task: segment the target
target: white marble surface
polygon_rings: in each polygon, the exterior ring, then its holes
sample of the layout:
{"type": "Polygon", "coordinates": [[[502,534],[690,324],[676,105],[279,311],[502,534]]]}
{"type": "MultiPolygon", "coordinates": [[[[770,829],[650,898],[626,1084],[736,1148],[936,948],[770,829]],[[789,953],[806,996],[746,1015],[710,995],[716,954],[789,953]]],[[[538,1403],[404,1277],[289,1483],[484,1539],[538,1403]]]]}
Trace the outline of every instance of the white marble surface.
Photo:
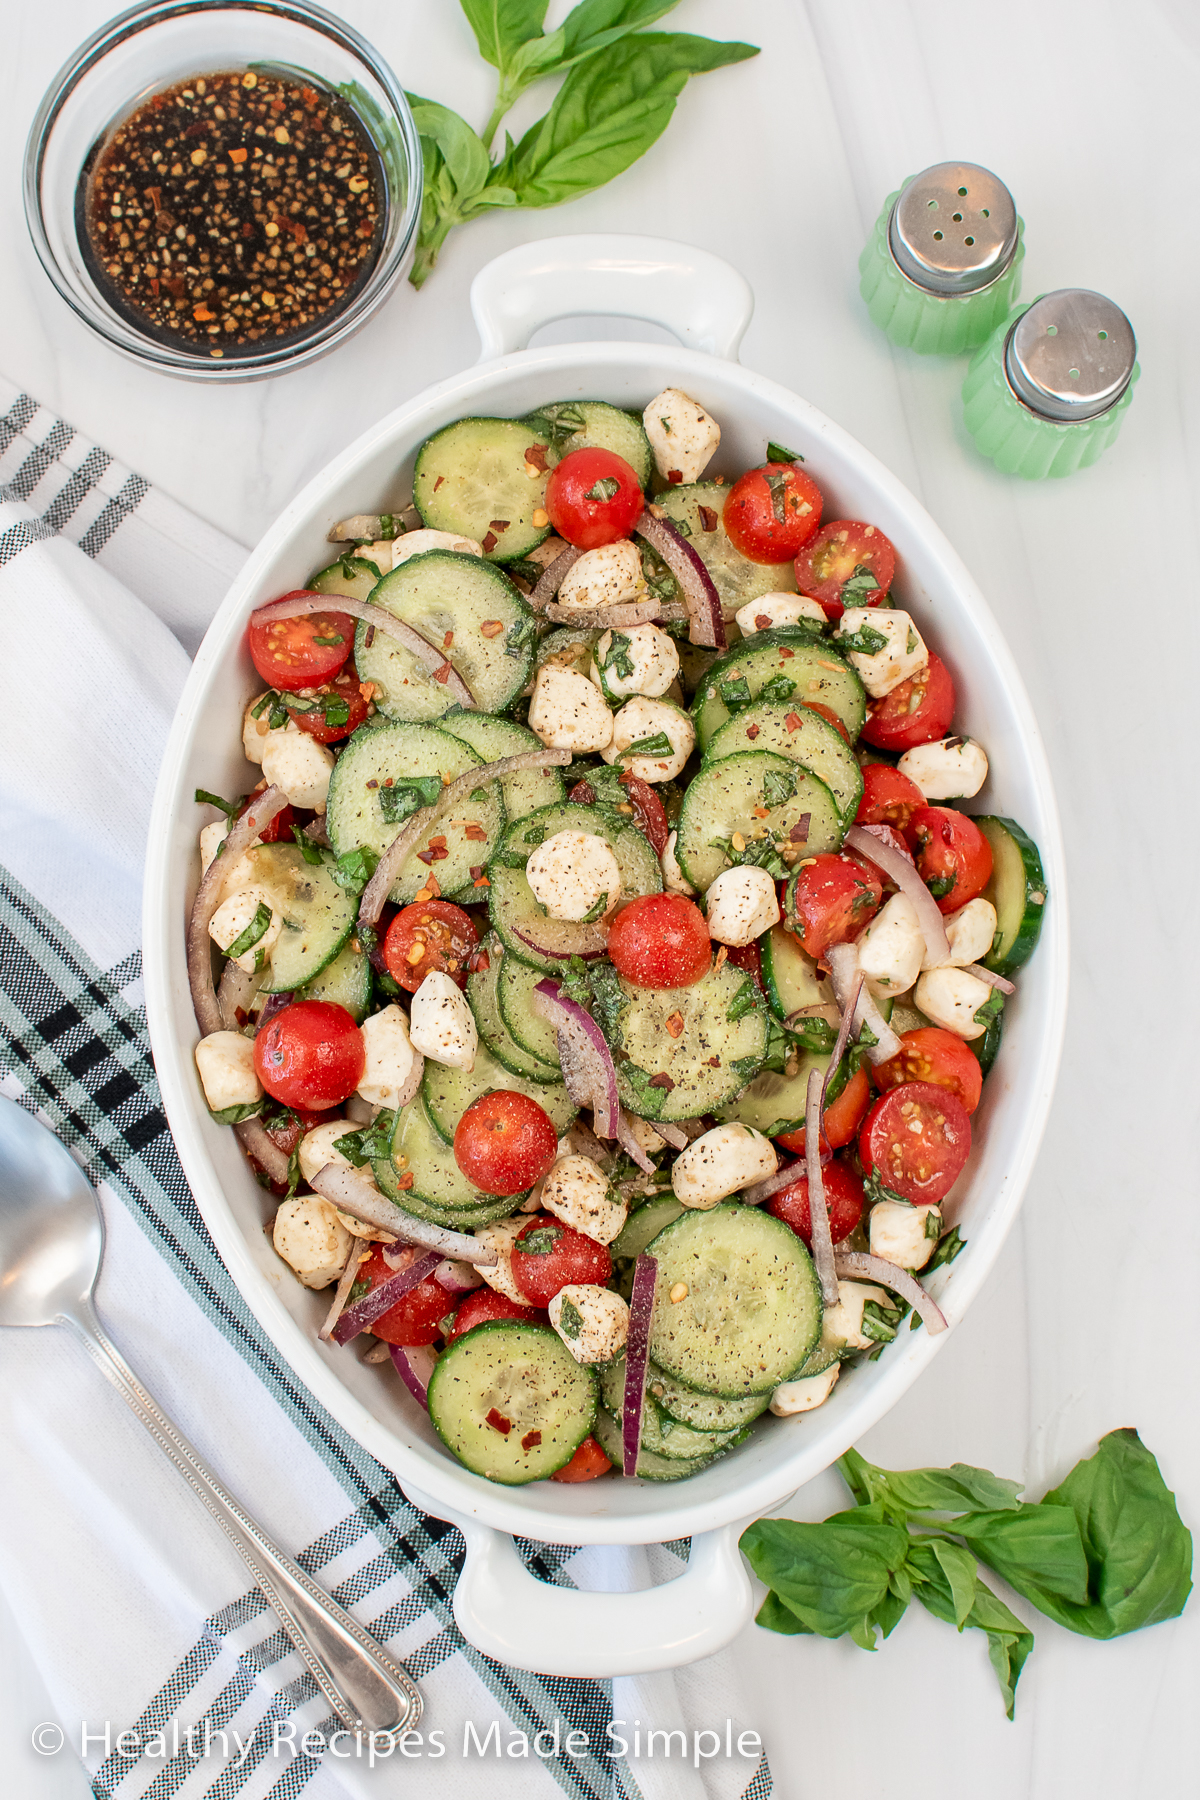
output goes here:
{"type": "MultiPolygon", "coordinates": [[[[105,0],[55,0],[51,11],[5,1],[0,69],[0,368],[197,511],[250,543],[309,474],[385,410],[476,356],[466,296],[473,272],[500,249],[551,232],[615,229],[662,233],[708,246],[744,270],[758,298],[742,359],[804,394],[858,436],[909,484],[950,536],[989,595],[1021,663],[1049,746],[1064,822],[1072,885],[1074,961],[1071,1014],[1058,1098],[1021,1222],[979,1302],[943,1357],[862,1447],[882,1463],[973,1461],[1025,1479],[1035,1496],[1112,1426],[1137,1425],[1194,1523],[1200,1521],[1200,1456],[1193,1417],[1197,1215],[1194,961],[1183,935],[1198,883],[1194,799],[1198,396],[1195,88],[1200,71],[1200,14],[1191,0],[1012,0],[1004,9],[956,0],[683,0],[670,25],[761,43],[760,59],[691,84],[665,139],[626,177],[553,215],[497,215],[454,235],[423,294],[404,288],[356,342],[316,368],[264,384],[210,392],[142,373],[94,342],[53,296],[27,244],[18,175],[27,120],[68,47],[112,14],[105,0]],[[1025,484],[996,475],[964,439],[958,393],[965,364],[897,353],[870,327],[856,292],[856,256],[885,193],[911,170],[956,154],[994,167],[1010,184],[1027,225],[1026,294],[1077,284],[1108,291],[1133,318],[1144,374],[1117,448],[1096,468],[1064,483],[1025,484]]],[[[781,1797],[827,1791],[927,1800],[968,1790],[974,1800],[1084,1793],[1110,1800],[1195,1791],[1200,1613],[1121,1642],[1097,1646],[1044,1624],[1020,1687],[1016,1725],[1005,1722],[983,1647],[914,1610],[880,1653],[749,1630],[741,1643],[781,1797]]],[[[483,119],[492,87],[454,0],[337,0],[334,9],[372,37],[409,85],[483,119]]],[[[4,1685],[0,1722],[6,1744],[36,1720],[36,1698],[4,1685]]],[[[795,1513],[818,1518],[841,1502],[829,1476],[797,1498],[795,1513]]],[[[81,1793],[74,1770],[47,1764],[40,1794],[81,1793]]]]}

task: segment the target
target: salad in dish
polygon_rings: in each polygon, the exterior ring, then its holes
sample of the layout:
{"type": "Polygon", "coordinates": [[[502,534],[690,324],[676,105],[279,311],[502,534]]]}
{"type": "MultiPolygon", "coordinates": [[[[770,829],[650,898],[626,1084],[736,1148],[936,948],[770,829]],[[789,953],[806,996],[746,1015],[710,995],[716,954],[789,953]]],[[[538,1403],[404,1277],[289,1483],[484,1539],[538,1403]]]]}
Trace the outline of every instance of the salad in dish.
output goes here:
{"type": "Polygon", "coordinates": [[[261,683],[243,711],[246,794],[195,796],[217,814],[200,831],[201,874],[187,930],[199,1081],[212,1117],[232,1127],[276,1207],[267,1225],[275,1251],[306,1287],[330,1292],[320,1337],[394,1369],[456,1459],[492,1481],[686,1478],[742,1442],[760,1415],[799,1416],[827,1400],[848,1361],[882,1355],[902,1327],[946,1328],[924,1279],[963,1247],[950,1213],[1016,972],[1034,950],[1048,896],[1036,847],[1016,820],[964,810],[989,777],[986,749],[954,729],[955,681],[906,608],[893,545],[869,521],[823,520],[823,494],[803,458],[779,444],[735,479],[711,471],[721,427],[691,396],[667,388],[638,415],[599,401],[556,401],[521,419],[466,417],[438,431],[417,452],[411,506],[335,522],[330,563],[250,617],[248,650],[261,683]]]}

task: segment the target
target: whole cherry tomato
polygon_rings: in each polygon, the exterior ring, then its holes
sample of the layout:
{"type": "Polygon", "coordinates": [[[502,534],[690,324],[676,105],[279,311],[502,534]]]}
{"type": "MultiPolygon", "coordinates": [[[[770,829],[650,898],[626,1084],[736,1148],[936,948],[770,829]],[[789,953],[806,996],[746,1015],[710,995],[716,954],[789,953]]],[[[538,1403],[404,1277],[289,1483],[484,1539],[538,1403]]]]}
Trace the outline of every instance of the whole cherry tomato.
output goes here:
{"type": "Polygon", "coordinates": [[[465,1295],[455,1314],[452,1326],[445,1336],[448,1345],[477,1325],[498,1320],[524,1320],[528,1322],[544,1324],[549,1322],[543,1310],[521,1304],[485,1285],[465,1295]]]}
{"type": "Polygon", "coordinates": [[[317,1109],[339,1106],[354,1092],[362,1078],[366,1061],[363,1035],[347,1010],[332,1002],[307,1000],[293,1002],[281,1010],[258,1034],[254,1041],[254,1061],[258,1078],[267,1093],[290,1107],[317,1109]]]}
{"type": "Polygon", "coordinates": [[[967,1110],[957,1095],[945,1087],[923,1082],[908,1082],[889,1090],[874,1103],[859,1132],[859,1156],[866,1175],[875,1173],[883,1184],[902,1199],[918,1204],[939,1203],[946,1196],[966,1162],[971,1146],[971,1125],[967,1110]]]}
{"type": "Polygon", "coordinates": [[[454,1139],[454,1155],[460,1171],[483,1192],[507,1197],[527,1191],[549,1171],[557,1157],[557,1132],[543,1108],[529,1096],[516,1090],[494,1090],[474,1100],[459,1120],[454,1139]]]}
{"type": "Polygon", "coordinates": [[[634,471],[624,459],[610,451],[598,448],[582,448],[566,455],[551,472],[546,485],[545,509],[556,532],[573,546],[587,551],[627,537],[643,511],[644,497],[634,471]]]}
{"type": "Polygon", "coordinates": [[[306,710],[288,707],[289,714],[299,729],[323,743],[332,743],[348,737],[364,723],[368,715],[368,698],[363,692],[354,665],[350,662],[331,679],[314,686],[306,686],[295,697],[313,701],[313,705],[306,710]]]}
{"type": "MultiPolygon", "coordinates": [[[[829,1102],[822,1113],[821,1134],[825,1145],[832,1149],[841,1148],[853,1140],[871,1103],[870,1079],[865,1068],[860,1068],[848,1080],[836,1097],[829,1102]]],[[[798,1155],[805,1153],[806,1131],[802,1128],[797,1131],[780,1135],[774,1141],[781,1147],[798,1155]]]]}
{"type": "Polygon", "coordinates": [[[925,806],[913,814],[908,831],[908,840],[915,850],[917,870],[934,895],[940,910],[946,914],[955,912],[982,893],[992,875],[993,857],[990,844],[973,820],[967,815],[949,807],[925,806]]]}
{"type": "Polygon", "coordinates": [[[923,1026],[901,1034],[901,1051],[887,1061],[874,1066],[874,1079],[881,1092],[907,1082],[919,1082],[948,1088],[958,1096],[969,1114],[976,1110],[981,1095],[982,1073],[979,1061],[963,1039],[941,1028],[923,1026]]]}
{"type": "Polygon", "coordinates": [[[895,551],[889,539],[874,526],[855,521],[842,520],[826,523],[796,557],[797,591],[819,601],[829,619],[839,619],[846,606],[876,606],[890,590],[895,570],[895,551]]]}
{"type": "Polygon", "coordinates": [[[461,988],[466,988],[469,959],[477,950],[479,939],[475,923],[467,912],[450,902],[435,899],[408,905],[397,912],[387,930],[382,949],[387,971],[400,986],[410,992],[416,992],[427,974],[435,970],[449,973],[461,988]]]}
{"type": "MultiPolygon", "coordinates": [[[[431,1345],[442,1335],[441,1322],[452,1309],[451,1296],[431,1273],[416,1286],[408,1290],[395,1305],[375,1320],[369,1328],[374,1336],[390,1344],[411,1347],[431,1345]]],[[[397,1273],[385,1260],[380,1245],[374,1244],[369,1258],[359,1266],[357,1280],[368,1280],[371,1292],[397,1273]]],[[[410,1260],[415,1260],[422,1253],[417,1249],[410,1260]]]]}
{"type": "Polygon", "coordinates": [[[613,1466],[595,1438],[589,1435],[578,1448],[569,1462],[550,1476],[550,1480],[568,1483],[576,1483],[590,1480],[609,1473],[613,1466]]]}
{"type": "Polygon", "coordinates": [[[823,499],[815,482],[794,463],[770,463],[742,475],[729,491],[722,514],[725,531],[736,549],[751,562],[778,563],[793,559],[819,528],[823,499]]]}
{"type": "Polygon", "coordinates": [[[854,940],[870,921],[882,901],[883,885],[875,868],[849,855],[824,853],[799,866],[791,900],[799,922],[801,947],[812,957],[819,959],[830,945],[854,940]]]}
{"type": "Polygon", "coordinates": [[[615,915],[608,934],[608,956],[620,975],[639,986],[656,989],[693,985],[707,973],[711,962],[711,940],[704,916],[694,902],[679,894],[662,893],[635,898],[615,915]]]}
{"type": "Polygon", "coordinates": [[[856,824],[887,824],[902,834],[906,831],[913,814],[925,805],[924,794],[911,779],[886,763],[869,763],[862,770],[863,792],[856,815],[856,824]]]}
{"type": "Polygon", "coordinates": [[[594,1240],[565,1226],[553,1216],[536,1214],[513,1243],[511,1262],[513,1282],[534,1306],[545,1307],[564,1286],[575,1284],[605,1285],[611,1277],[612,1263],[609,1249],[594,1240]]]}
{"type": "MultiPolygon", "coordinates": [[[[316,685],[331,678],[349,658],[354,644],[354,618],[332,610],[252,624],[249,633],[249,652],[258,674],[273,687],[294,692],[298,686],[316,685]]],[[[280,597],[288,600],[311,597],[302,589],[280,597]]]]}
{"type": "MultiPolygon", "coordinates": [[[[853,1170],[843,1163],[832,1161],[822,1171],[832,1242],[838,1243],[850,1235],[861,1221],[864,1201],[863,1184],[853,1170]]],[[[811,1248],[811,1215],[807,1172],[798,1164],[796,1181],[772,1195],[766,1209],[785,1223],[811,1248]]]]}
{"type": "Polygon", "coordinates": [[[872,702],[861,735],[864,741],[878,749],[901,752],[919,745],[939,740],[948,734],[955,708],[955,692],[952,678],[941,659],[930,651],[927,668],[901,683],[883,698],[872,702]]]}

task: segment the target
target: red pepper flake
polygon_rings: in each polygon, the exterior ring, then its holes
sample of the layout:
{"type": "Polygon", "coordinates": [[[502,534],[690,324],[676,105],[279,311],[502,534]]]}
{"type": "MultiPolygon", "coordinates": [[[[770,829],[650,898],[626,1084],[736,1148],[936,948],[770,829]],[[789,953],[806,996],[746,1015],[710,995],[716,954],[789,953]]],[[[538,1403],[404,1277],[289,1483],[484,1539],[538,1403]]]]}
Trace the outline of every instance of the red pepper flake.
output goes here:
{"type": "Polygon", "coordinates": [[[676,1039],[682,1034],[684,1027],[684,1019],[682,1013],[677,1010],[666,1019],[666,1029],[672,1038],[676,1039]]]}
{"type": "Polygon", "coordinates": [[[364,639],[364,647],[369,649],[373,644],[376,632],[376,628],[373,624],[369,624],[364,639]]]}
{"type": "Polygon", "coordinates": [[[526,463],[531,465],[540,473],[545,473],[547,469],[547,450],[545,446],[538,444],[534,444],[526,449],[524,453],[524,459],[526,463]]]}
{"type": "Polygon", "coordinates": [[[501,534],[509,528],[510,521],[494,519],[489,522],[491,530],[495,531],[497,534],[501,534]]]}
{"type": "Polygon", "coordinates": [[[418,860],[422,860],[427,866],[438,860],[442,860],[448,858],[449,852],[443,840],[442,844],[431,843],[430,847],[417,853],[418,860]]]}
{"type": "Polygon", "coordinates": [[[683,479],[681,472],[677,470],[668,471],[667,479],[670,484],[681,484],[683,479]]]}
{"type": "MultiPolygon", "coordinates": [[[[796,653],[792,650],[785,647],[780,647],[780,655],[782,659],[792,659],[796,653]]],[[[829,665],[831,668],[835,665],[829,665]]]]}
{"type": "Polygon", "coordinates": [[[447,683],[452,672],[452,665],[447,661],[433,672],[433,679],[443,685],[447,683]]]}
{"type": "Polygon", "coordinates": [[[493,638],[499,635],[504,629],[503,622],[499,620],[487,620],[482,623],[480,627],[481,634],[486,638],[493,638]]]}
{"type": "Polygon", "coordinates": [[[582,780],[573,785],[568,794],[568,800],[573,803],[587,805],[595,805],[595,793],[589,783],[582,780]]]}
{"type": "Polygon", "coordinates": [[[487,834],[483,827],[475,821],[467,821],[464,826],[464,835],[469,842],[485,842],[487,834]]]}
{"type": "Polygon", "coordinates": [[[746,734],[749,739],[753,741],[760,733],[760,727],[756,724],[752,724],[746,728],[746,734]]]}
{"type": "Polygon", "coordinates": [[[490,554],[495,548],[498,541],[497,536],[490,529],[481,542],[481,548],[485,554],[490,554]]]}
{"type": "Polygon", "coordinates": [[[371,778],[366,783],[366,787],[369,789],[377,789],[379,784],[377,779],[371,778]]]}
{"type": "Polygon", "coordinates": [[[719,971],[724,964],[728,957],[728,949],[726,945],[720,944],[714,962],[714,972],[719,971]]]}
{"type": "Polygon", "coordinates": [[[486,1416],[486,1421],[494,1430],[507,1437],[512,1428],[512,1422],[495,1408],[491,1408],[486,1416]]]}
{"type": "Polygon", "coordinates": [[[795,731],[800,728],[802,722],[799,716],[794,712],[789,712],[785,719],[785,725],[789,732],[795,731]]]}
{"type": "Polygon", "coordinates": [[[473,881],[474,888],[486,888],[490,887],[490,880],[485,876],[480,876],[473,881]]]}
{"type": "Polygon", "coordinates": [[[703,531],[713,532],[717,529],[718,519],[717,511],[704,505],[699,505],[698,511],[703,531]]]}
{"type": "Polygon", "coordinates": [[[484,872],[484,865],[471,865],[469,871],[470,875],[473,880],[477,880],[484,872]]]}
{"type": "Polygon", "coordinates": [[[772,622],[770,616],[764,613],[759,613],[755,615],[755,627],[761,630],[769,628],[772,622]]]}
{"type": "Polygon", "coordinates": [[[212,320],[216,318],[217,314],[210,309],[205,303],[201,303],[193,309],[193,317],[199,322],[204,322],[212,320]]]}
{"type": "Polygon", "coordinates": [[[802,843],[807,841],[811,819],[811,813],[805,812],[792,828],[789,834],[789,841],[796,843],[802,843]]]}
{"type": "Polygon", "coordinates": [[[408,1171],[397,1179],[396,1185],[398,1189],[405,1190],[411,1189],[414,1185],[415,1177],[413,1171],[408,1171]]]}
{"type": "Polygon", "coordinates": [[[708,1059],[706,1066],[716,1069],[722,1065],[718,1055],[708,1059]]]}
{"type": "Polygon", "coordinates": [[[444,635],[442,648],[445,652],[450,648],[453,642],[454,634],[453,630],[448,630],[444,635]]]}
{"type": "Polygon", "coordinates": [[[245,148],[239,147],[231,149],[228,153],[229,159],[235,166],[239,166],[247,161],[248,152],[245,148]]]}
{"type": "Polygon", "coordinates": [[[541,1444],[542,1436],[540,1430],[534,1429],[526,1433],[521,1440],[521,1448],[527,1452],[541,1444]]]}
{"type": "Polygon", "coordinates": [[[755,806],[752,810],[755,817],[762,819],[768,818],[769,814],[768,809],[760,806],[755,806]]]}
{"type": "Polygon", "coordinates": [[[676,1085],[671,1077],[664,1070],[651,1077],[648,1085],[653,1088],[672,1091],[676,1085]]]}
{"type": "Polygon", "coordinates": [[[434,493],[436,493],[446,478],[440,475],[435,482],[434,493]]]}

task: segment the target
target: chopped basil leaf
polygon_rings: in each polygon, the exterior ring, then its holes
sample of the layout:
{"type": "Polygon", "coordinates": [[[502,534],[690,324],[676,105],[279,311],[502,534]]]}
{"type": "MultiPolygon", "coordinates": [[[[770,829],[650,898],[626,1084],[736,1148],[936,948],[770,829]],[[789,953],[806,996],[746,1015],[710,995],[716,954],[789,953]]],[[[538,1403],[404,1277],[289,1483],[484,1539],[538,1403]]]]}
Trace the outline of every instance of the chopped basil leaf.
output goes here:
{"type": "Polygon", "coordinates": [[[384,786],[377,790],[382,816],[389,824],[400,824],[422,808],[434,805],[443,790],[439,775],[397,778],[390,787],[384,786]]]}
{"type": "Polygon", "coordinates": [[[869,1301],[864,1305],[861,1326],[862,1335],[882,1344],[894,1340],[900,1320],[899,1314],[889,1308],[885,1308],[875,1301],[869,1301]]]}
{"type": "Polygon", "coordinates": [[[757,1010],[759,1005],[758,991],[753,980],[748,977],[737,990],[727,1009],[726,1018],[727,1023],[734,1024],[751,1012],[757,1010]]]}
{"type": "Polygon", "coordinates": [[[612,673],[616,679],[628,679],[634,675],[635,669],[633,661],[629,653],[631,646],[631,639],[625,634],[614,630],[610,637],[610,642],[600,664],[602,670],[612,673]]]}
{"type": "Polygon", "coordinates": [[[864,1174],[863,1183],[865,1196],[872,1205],[884,1202],[892,1203],[910,1207],[914,1205],[911,1199],[895,1191],[884,1184],[877,1169],[873,1169],[864,1174]]]}
{"type": "Polygon", "coordinates": [[[803,455],[793,451],[773,441],[767,443],[766,458],[768,463],[794,463],[806,461],[803,455]]]}
{"type": "Polygon", "coordinates": [[[992,988],[989,998],[973,1014],[974,1022],[987,1027],[1002,1012],[1005,1002],[1005,996],[999,988],[992,988]]]}
{"type": "Polygon", "coordinates": [[[403,535],[404,527],[399,515],[383,514],[380,518],[380,540],[392,540],[399,535],[403,535]]]}
{"type": "Polygon", "coordinates": [[[293,825],[291,829],[293,837],[302,854],[305,863],[311,866],[318,866],[324,860],[321,848],[312,842],[300,827],[293,825]]]}
{"type": "Polygon", "coordinates": [[[342,644],[345,640],[343,634],[335,634],[330,636],[324,637],[314,636],[313,643],[323,647],[334,646],[342,644]]]}
{"type": "Polygon", "coordinates": [[[600,478],[587,493],[585,497],[593,502],[605,503],[615,498],[620,491],[620,481],[612,476],[600,478]]]}
{"type": "Polygon", "coordinates": [[[263,1098],[254,1102],[233,1106],[217,1111],[210,1110],[210,1115],[215,1122],[228,1125],[233,1125],[260,1114],[264,1104],[263,1098]]]}
{"type": "Polygon", "coordinates": [[[604,891],[582,917],[580,922],[589,923],[601,918],[607,909],[609,897],[608,892],[604,891]]]}
{"type": "Polygon", "coordinates": [[[788,478],[786,474],[777,470],[765,469],[764,475],[771,497],[772,512],[776,521],[780,523],[787,523],[785,504],[788,488],[788,478]]]}
{"type": "Polygon", "coordinates": [[[392,1115],[388,1115],[388,1124],[386,1130],[380,1130],[378,1121],[366,1128],[348,1133],[335,1141],[333,1148],[344,1156],[356,1167],[362,1167],[368,1162],[387,1157],[390,1153],[392,1115]]]}
{"type": "Polygon", "coordinates": [[[196,788],[194,796],[196,803],[210,805],[221,811],[231,820],[237,815],[238,805],[227,801],[215,794],[201,788],[196,788]]]}
{"type": "Polygon", "coordinates": [[[819,1016],[814,1016],[798,1020],[787,1028],[804,1050],[817,1054],[831,1054],[836,1044],[836,1031],[829,1021],[819,1016]]]}
{"type": "Polygon", "coordinates": [[[365,845],[345,853],[330,864],[330,871],[336,884],[349,893],[357,895],[366,885],[378,864],[379,856],[365,845]]]}
{"type": "Polygon", "coordinates": [[[621,988],[616,971],[610,962],[600,961],[587,966],[589,983],[593,998],[593,1016],[613,1049],[619,1049],[621,1042],[620,1018],[630,1002],[621,988]]]}
{"type": "Polygon", "coordinates": [[[518,617],[505,636],[505,654],[514,657],[523,657],[531,644],[535,642],[538,636],[538,622],[531,614],[518,617]]]}
{"type": "Polygon", "coordinates": [[[564,402],[551,404],[529,415],[527,422],[534,433],[548,440],[551,448],[559,452],[572,436],[585,429],[586,422],[582,412],[575,403],[564,402]]]}
{"type": "Polygon", "coordinates": [[[353,1283],[348,1293],[347,1304],[353,1304],[367,1296],[371,1290],[371,1285],[369,1280],[365,1278],[360,1278],[353,1283]]]}
{"type": "Polygon", "coordinates": [[[934,1253],[924,1267],[923,1274],[927,1275],[937,1268],[952,1263],[965,1247],[967,1241],[961,1237],[958,1225],[941,1235],[934,1253]]]}
{"type": "Polygon", "coordinates": [[[927,879],[926,884],[931,895],[936,899],[942,898],[949,894],[955,884],[956,877],[952,875],[927,879]]]}
{"type": "Polygon", "coordinates": [[[563,1301],[559,1315],[558,1328],[561,1334],[573,1340],[578,1339],[583,1327],[583,1317],[578,1307],[569,1299],[563,1301]]]}
{"type": "Polygon", "coordinates": [[[915,631],[910,628],[907,638],[906,647],[906,653],[911,654],[917,650],[918,644],[918,640],[915,631]]]}
{"type": "Polygon", "coordinates": [[[670,757],[673,753],[673,747],[665,731],[661,731],[636,740],[620,753],[622,757],[642,756],[657,757],[670,757]]]}
{"type": "Polygon", "coordinates": [[[746,677],[741,675],[721,681],[718,685],[718,693],[722,702],[731,714],[735,714],[752,704],[752,697],[746,677]]]}
{"type": "Polygon", "coordinates": [[[251,710],[251,716],[256,720],[260,718],[270,703],[279,697],[274,690],[269,689],[259,700],[251,710]]]}
{"type": "Polygon", "coordinates": [[[666,1100],[668,1090],[652,1085],[653,1077],[638,1065],[626,1060],[621,1066],[621,1072],[636,1095],[639,1114],[655,1119],[660,1115],[666,1100]]]}
{"type": "Polygon", "coordinates": [[[572,1000],[590,1010],[593,1003],[592,989],[588,975],[588,968],[581,957],[573,955],[569,961],[567,974],[560,978],[560,997],[572,1000]]]}
{"type": "Polygon", "coordinates": [[[924,1232],[926,1239],[938,1240],[941,1230],[941,1213],[936,1207],[932,1207],[925,1213],[924,1232]]]}
{"type": "Polygon", "coordinates": [[[325,697],[324,712],[324,720],[327,728],[339,728],[349,723],[350,709],[348,701],[340,696],[329,695],[325,697]]]}
{"type": "Polygon", "coordinates": [[[781,704],[792,698],[796,692],[796,683],[781,671],[764,684],[757,697],[759,703],[774,704],[781,704]]]}
{"type": "Polygon", "coordinates": [[[840,596],[843,606],[855,606],[868,603],[867,597],[879,591],[880,584],[868,565],[860,564],[855,566],[851,575],[842,585],[840,596]]]}
{"type": "Polygon", "coordinates": [[[748,1082],[760,1071],[763,1060],[755,1056],[747,1056],[732,1061],[728,1066],[731,1072],[739,1082],[748,1082]]]}
{"type": "Polygon", "coordinates": [[[260,902],[251,921],[226,949],[225,954],[231,959],[235,960],[250,950],[265,934],[270,927],[272,915],[271,908],[264,902],[260,902]]]}
{"type": "Polygon", "coordinates": [[[778,807],[794,796],[797,789],[799,773],[798,769],[794,767],[782,771],[768,770],[764,776],[762,799],[762,804],[768,808],[778,807]]]}
{"type": "Polygon", "coordinates": [[[839,650],[871,656],[886,648],[888,644],[887,635],[864,623],[856,632],[839,634],[836,641],[839,650]]]}
{"type": "Polygon", "coordinates": [[[788,879],[789,871],[779,854],[776,841],[768,837],[748,841],[740,852],[732,847],[732,839],[712,839],[709,846],[720,849],[732,866],[755,866],[764,868],[775,881],[788,879]]]}
{"type": "Polygon", "coordinates": [[[514,1248],[526,1254],[545,1255],[553,1253],[559,1240],[563,1235],[563,1229],[558,1226],[548,1226],[539,1228],[525,1235],[514,1248]]]}

